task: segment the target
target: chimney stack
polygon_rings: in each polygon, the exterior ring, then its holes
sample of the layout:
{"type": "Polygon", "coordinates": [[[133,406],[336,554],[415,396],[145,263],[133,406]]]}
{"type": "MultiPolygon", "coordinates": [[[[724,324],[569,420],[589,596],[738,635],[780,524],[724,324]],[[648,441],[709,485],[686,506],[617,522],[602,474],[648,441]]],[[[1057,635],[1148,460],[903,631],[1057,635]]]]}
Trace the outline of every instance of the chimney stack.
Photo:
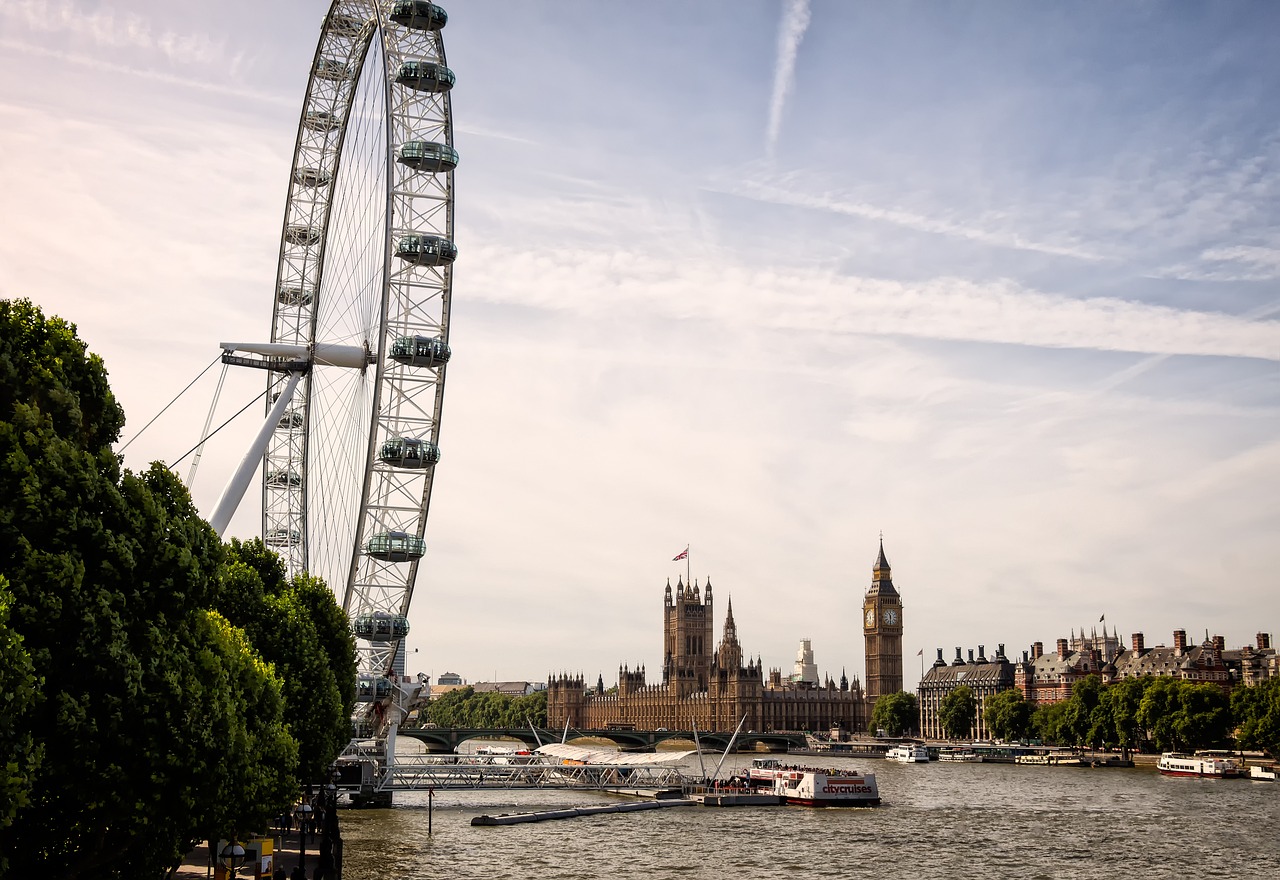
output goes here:
{"type": "Polygon", "coordinates": [[[1213,643],[1216,655],[1221,656],[1225,650],[1225,637],[1216,634],[1213,638],[1213,643]]]}
{"type": "Polygon", "coordinates": [[[1043,642],[1038,641],[1033,643],[1032,648],[1032,659],[1037,660],[1043,656],[1043,642]]]}
{"type": "Polygon", "coordinates": [[[1060,659],[1066,659],[1068,652],[1068,639],[1057,639],[1057,652],[1060,659]]]}
{"type": "Polygon", "coordinates": [[[1271,643],[1270,634],[1261,632],[1256,634],[1256,643],[1259,651],[1266,650],[1271,648],[1271,643]]]}
{"type": "Polygon", "coordinates": [[[973,649],[968,649],[968,661],[969,665],[974,663],[974,653],[973,649]]]}
{"type": "Polygon", "coordinates": [[[977,662],[982,663],[987,662],[985,655],[985,645],[978,645],[978,655],[977,662]]]}
{"type": "Polygon", "coordinates": [[[1173,636],[1175,652],[1175,656],[1181,657],[1185,654],[1187,643],[1186,631],[1182,629],[1174,630],[1173,636]]]}
{"type": "Polygon", "coordinates": [[[1132,644],[1133,652],[1140,657],[1145,651],[1145,644],[1144,633],[1132,633],[1132,644]]]}
{"type": "Polygon", "coordinates": [[[1001,660],[1005,659],[1005,647],[1003,643],[999,643],[997,647],[996,659],[1001,660]]]}

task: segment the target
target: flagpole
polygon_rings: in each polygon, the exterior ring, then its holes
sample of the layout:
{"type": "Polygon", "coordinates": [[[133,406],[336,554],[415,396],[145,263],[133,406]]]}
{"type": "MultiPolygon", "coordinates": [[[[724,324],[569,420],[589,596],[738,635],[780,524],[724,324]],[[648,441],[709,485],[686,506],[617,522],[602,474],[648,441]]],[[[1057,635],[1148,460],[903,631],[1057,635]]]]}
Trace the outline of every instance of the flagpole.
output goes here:
{"type": "Polygon", "coordinates": [[[686,556],[686,586],[692,586],[691,575],[691,556],[690,552],[691,544],[687,544],[685,556],[686,556]]]}

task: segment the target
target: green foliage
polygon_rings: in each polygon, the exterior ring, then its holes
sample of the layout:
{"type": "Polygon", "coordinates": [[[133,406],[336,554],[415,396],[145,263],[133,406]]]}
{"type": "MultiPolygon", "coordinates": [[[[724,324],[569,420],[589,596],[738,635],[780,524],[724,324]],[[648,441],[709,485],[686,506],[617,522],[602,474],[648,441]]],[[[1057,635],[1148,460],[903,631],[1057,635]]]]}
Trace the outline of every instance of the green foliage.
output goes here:
{"type": "Polygon", "coordinates": [[[1030,731],[1033,706],[1023,698],[1021,691],[1016,688],[1011,689],[986,697],[984,701],[984,718],[987,728],[995,738],[1006,741],[1020,740],[1026,737],[1030,731]]]}
{"type": "Polygon", "coordinates": [[[1071,698],[1066,703],[1063,736],[1065,744],[1076,745],[1090,745],[1090,735],[1094,722],[1093,715],[1099,704],[1102,685],[1100,677],[1094,673],[1074,685],[1071,698]]]}
{"type": "MultiPolygon", "coordinates": [[[[11,824],[19,808],[28,805],[33,780],[43,758],[43,748],[22,721],[35,705],[40,681],[35,673],[30,656],[23,646],[22,637],[7,625],[13,598],[5,578],[0,574],[0,830],[11,824]]],[[[6,870],[7,860],[0,851],[0,875],[6,870]]]]}
{"type": "Polygon", "coordinates": [[[512,697],[494,692],[476,693],[472,687],[466,686],[449,692],[431,703],[428,709],[428,719],[439,727],[462,728],[507,728],[526,727],[531,723],[536,727],[545,727],[547,718],[546,691],[539,691],[523,697],[512,697]]]}
{"type": "Polygon", "coordinates": [[[976,717],[977,704],[973,692],[968,686],[962,685],[953,690],[944,697],[939,708],[939,721],[946,736],[952,739],[970,738],[976,717]]]}
{"type": "Polygon", "coordinates": [[[1280,679],[1273,678],[1251,687],[1236,687],[1231,696],[1231,710],[1238,726],[1237,736],[1240,748],[1264,750],[1273,757],[1280,757],[1280,679]]]}
{"type": "Polygon", "coordinates": [[[322,580],[303,576],[287,582],[282,562],[258,540],[243,542],[232,540],[222,578],[222,592],[215,606],[231,623],[244,629],[255,649],[272,665],[284,684],[284,717],[299,746],[298,776],[302,784],[325,779],[328,768],[351,737],[350,716],[355,700],[356,661],[354,644],[345,616],[322,580]]]}
{"type": "Polygon", "coordinates": [[[872,712],[871,726],[873,730],[883,729],[888,736],[899,737],[913,732],[918,728],[919,710],[917,697],[913,694],[905,692],[899,692],[883,695],[877,699],[872,712]]]}
{"type": "Polygon", "coordinates": [[[1069,728],[1066,719],[1068,705],[1065,701],[1046,705],[1037,706],[1032,715],[1031,728],[1036,738],[1047,744],[1066,744],[1070,742],[1069,728]]]}
{"type": "Polygon", "coordinates": [[[12,599],[0,644],[7,653],[1,676],[15,680],[11,693],[25,708],[4,718],[0,764],[26,768],[0,826],[0,852],[7,854],[9,875],[114,878],[158,876],[188,848],[195,829],[239,826],[253,815],[211,816],[213,803],[268,806],[268,798],[281,798],[279,768],[290,771],[291,740],[280,735],[281,709],[270,674],[236,634],[216,627],[205,612],[215,596],[223,553],[220,541],[198,515],[179,480],[158,464],[141,474],[123,472],[110,447],[124,422],[99,359],[88,354],[69,323],[45,317],[29,302],[0,302],[0,575],[7,578],[12,599]]]}

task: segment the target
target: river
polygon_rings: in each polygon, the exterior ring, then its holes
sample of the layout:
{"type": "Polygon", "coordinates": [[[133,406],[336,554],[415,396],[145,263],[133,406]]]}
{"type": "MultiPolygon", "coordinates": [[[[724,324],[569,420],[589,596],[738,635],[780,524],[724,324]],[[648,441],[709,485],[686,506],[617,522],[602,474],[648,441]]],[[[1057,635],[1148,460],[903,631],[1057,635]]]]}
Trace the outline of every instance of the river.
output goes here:
{"type": "MultiPolygon", "coordinates": [[[[525,880],[596,878],[709,878],[741,880],[787,876],[858,878],[1019,878],[1259,878],[1280,877],[1280,783],[1164,778],[1151,768],[1100,769],[992,764],[900,764],[879,760],[795,758],[795,762],[858,768],[876,775],[884,805],[878,808],[845,809],[685,807],[502,827],[471,827],[473,816],[611,802],[611,795],[561,791],[448,791],[436,793],[432,835],[428,835],[427,794],[398,793],[394,809],[342,811],[346,880],[416,880],[422,878],[519,878],[525,880]]],[[[746,767],[751,756],[731,756],[725,766],[746,767]]]]}

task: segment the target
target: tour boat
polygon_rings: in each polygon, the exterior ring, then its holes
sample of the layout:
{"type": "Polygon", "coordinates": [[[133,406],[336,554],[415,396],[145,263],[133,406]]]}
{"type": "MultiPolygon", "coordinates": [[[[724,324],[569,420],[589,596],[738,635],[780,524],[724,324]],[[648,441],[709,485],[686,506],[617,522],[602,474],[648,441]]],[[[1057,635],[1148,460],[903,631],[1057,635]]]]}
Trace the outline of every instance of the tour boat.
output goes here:
{"type": "Polygon", "coordinates": [[[1280,765],[1274,764],[1266,765],[1254,765],[1250,767],[1250,771],[1249,778],[1256,781],[1277,781],[1278,776],[1280,776],[1280,765]]]}
{"type": "Polygon", "coordinates": [[[1233,778],[1240,775],[1239,769],[1235,761],[1229,759],[1195,756],[1169,752],[1162,754],[1157,766],[1160,773],[1170,776],[1206,778],[1233,778]]]}
{"type": "Polygon", "coordinates": [[[939,751],[939,760],[945,762],[974,763],[981,763],[983,758],[972,750],[958,749],[944,749],[939,751]]]}
{"type": "Polygon", "coordinates": [[[784,803],[808,806],[878,806],[881,802],[874,774],[861,774],[854,770],[845,771],[827,769],[801,768],[780,773],[774,780],[773,793],[783,799],[784,803]]]}
{"type": "Polygon", "coordinates": [[[753,788],[769,792],[779,797],[784,803],[809,806],[878,806],[881,802],[874,774],[862,774],[855,770],[825,769],[784,765],[778,759],[758,758],[753,760],[747,779],[753,788]]]}
{"type": "Polygon", "coordinates": [[[886,755],[887,759],[903,763],[928,763],[930,759],[926,747],[922,745],[901,744],[889,749],[886,755]]]}

